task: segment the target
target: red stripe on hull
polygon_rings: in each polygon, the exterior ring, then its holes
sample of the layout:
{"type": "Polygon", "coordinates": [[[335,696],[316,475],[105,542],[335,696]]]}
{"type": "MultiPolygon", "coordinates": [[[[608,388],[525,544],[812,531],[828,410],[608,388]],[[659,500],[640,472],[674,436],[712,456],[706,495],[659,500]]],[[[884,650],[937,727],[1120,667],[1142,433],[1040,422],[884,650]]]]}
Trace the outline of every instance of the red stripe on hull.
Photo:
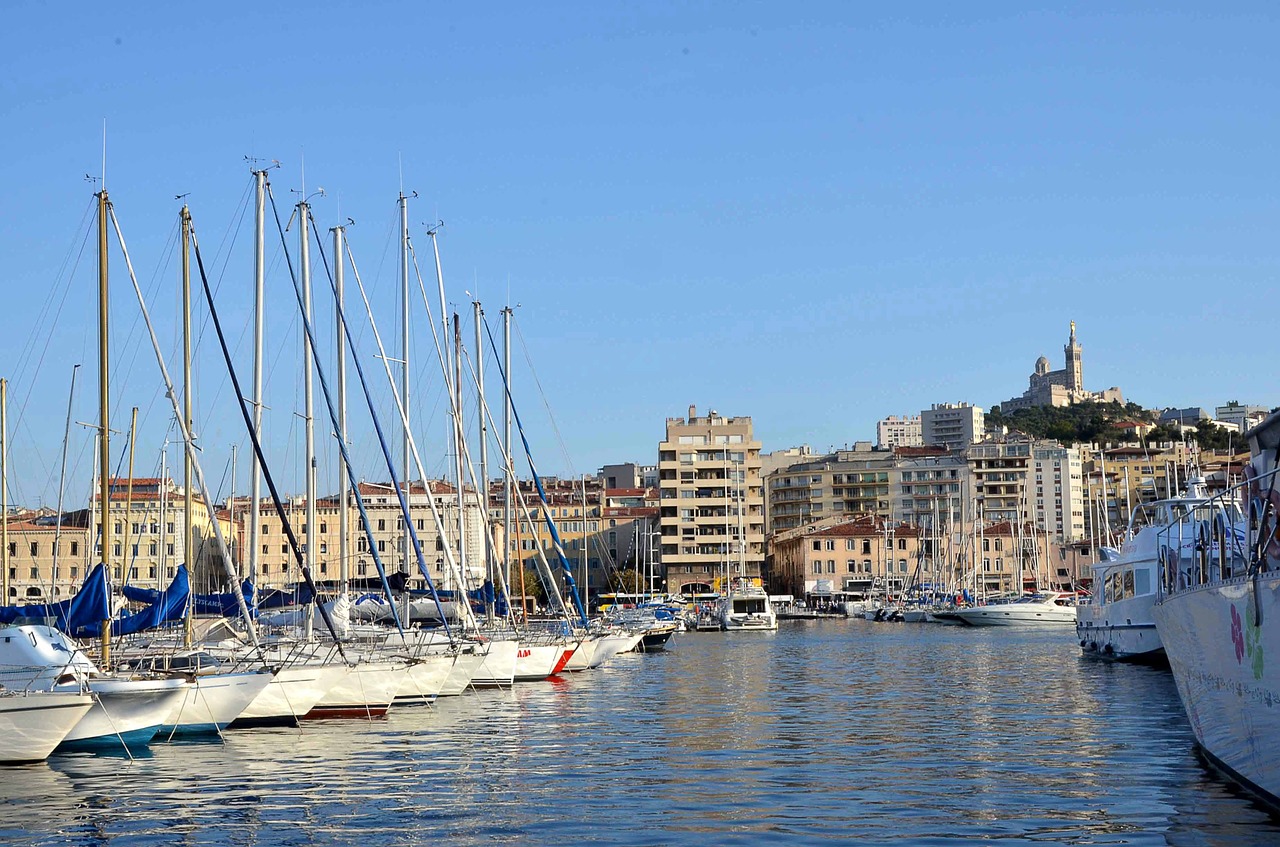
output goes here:
{"type": "Polygon", "coordinates": [[[343,705],[339,706],[317,706],[305,715],[302,719],[310,720],[340,718],[377,718],[386,717],[388,710],[388,706],[343,705]]]}

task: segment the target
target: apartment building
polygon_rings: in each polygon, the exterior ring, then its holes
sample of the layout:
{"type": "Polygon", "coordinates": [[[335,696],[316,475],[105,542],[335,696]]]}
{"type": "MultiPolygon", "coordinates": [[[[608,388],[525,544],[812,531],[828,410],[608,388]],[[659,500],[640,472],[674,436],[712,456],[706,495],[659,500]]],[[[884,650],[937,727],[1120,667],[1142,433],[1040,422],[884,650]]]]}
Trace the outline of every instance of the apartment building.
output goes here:
{"type": "Polygon", "coordinates": [[[878,450],[863,442],[853,449],[817,456],[779,469],[766,478],[769,535],[828,519],[868,514],[927,525],[961,522],[964,518],[969,467],[962,455],[937,447],[901,447],[892,451],[878,450]]]}
{"type": "Polygon", "coordinates": [[[954,404],[944,403],[932,405],[930,409],[922,411],[920,416],[923,446],[941,446],[951,449],[960,449],[983,439],[985,424],[985,414],[982,408],[963,403],[954,404]]]}
{"type": "Polygon", "coordinates": [[[1048,533],[1051,538],[1063,544],[1079,541],[1085,537],[1085,490],[1080,449],[1046,445],[1034,447],[1032,453],[1032,518],[1036,527],[1048,533]]]}
{"type": "Polygon", "coordinates": [[[924,445],[921,415],[900,417],[890,416],[877,422],[877,440],[876,447],[891,450],[898,447],[915,447],[924,445]]]}
{"type": "Polygon", "coordinates": [[[1031,520],[1032,509],[1026,488],[1034,441],[1021,436],[1010,436],[1005,439],[984,442],[972,445],[965,451],[972,478],[976,518],[981,521],[994,522],[1026,523],[1031,520]]]}
{"type": "Polygon", "coordinates": [[[764,557],[764,501],[759,441],[755,441],[750,417],[726,417],[713,410],[700,417],[691,405],[685,418],[667,418],[665,438],[658,446],[661,558],[666,574],[668,591],[688,594],[712,591],[720,577],[731,576],[763,577],[764,557]]]}

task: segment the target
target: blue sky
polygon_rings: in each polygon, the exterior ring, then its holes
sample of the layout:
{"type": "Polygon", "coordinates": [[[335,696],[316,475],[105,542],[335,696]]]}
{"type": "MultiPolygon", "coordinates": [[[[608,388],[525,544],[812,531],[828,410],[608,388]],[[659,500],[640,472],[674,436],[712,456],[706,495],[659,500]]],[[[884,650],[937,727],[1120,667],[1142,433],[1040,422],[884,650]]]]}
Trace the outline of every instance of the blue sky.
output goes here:
{"type": "MultiPolygon", "coordinates": [[[[900,11],[848,3],[341,4],[189,5],[140,12],[96,4],[11,6],[0,41],[0,171],[5,307],[0,313],[0,348],[10,388],[12,498],[30,504],[54,501],[71,365],[83,361],[73,418],[95,418],[94,267],[86,219],[107,128],[107,184],[175,371],[178,264],[171,248],[180,194],[187,194],[244,380],[249,374],[252,265],[248,154],[283,163],[270,177],[284,215],[306,180],[322,228],[352,217],[351,243],[387,340],[396,339],[396,192],[416,192],[409,220],[429,288],[434,286],[423,225],[443,218],[440,246],[451,300],[464,306],[477,292],[493,319],[507,299],[519,305],[516,392],[544,473],[583,473],[615,460],[653,461],[665,418],[697,406],[752,417],[767,451],[806,442],[819,449],[874,437],[874,420],[950,400],[989,406],[1022,391],[1037,355],[1059,367],[1069,319],[1078,322],[1088,388],[1119,387],[1145,406],[1280,402],[1280,377],[1262,362],[1276,350],[1272,308],[1277,286],[1277,13],[1267,4],[1102,6],[920,3],[900,11]]],[[[278,243],[269,231],[268,452],[284,489],[301,490],[299,328],[278,243]]],[[[113,255],[113,428],[127,429],[129,407],[140,407],[138,474],[155,472],[168,414],[119,254],[113,255]]],[[[230,445],[241,444],[238,490],[245,489],[246,442],[211,334],[202,335],[197,354],[198,422],[209,479],[226,494],[230,445]]],[[[415,308],[413,408],[430,474],[446,468],[440,377],[420,306],[415,308]]],[[[352,398],[352,440],[361,477],[385,479],[367,417],[352,398]]],[[[73,427],[67,499],[83,503],[91,472],[88,430],[73,427]]],[[[357,330],[380,410],[392,411],[366,328],[357,330]]],[[[333,448],[326,447],[321,486],[333,488],[333,448]]],[[[331,306],[317,316],[331,344],[331,306]]]]}

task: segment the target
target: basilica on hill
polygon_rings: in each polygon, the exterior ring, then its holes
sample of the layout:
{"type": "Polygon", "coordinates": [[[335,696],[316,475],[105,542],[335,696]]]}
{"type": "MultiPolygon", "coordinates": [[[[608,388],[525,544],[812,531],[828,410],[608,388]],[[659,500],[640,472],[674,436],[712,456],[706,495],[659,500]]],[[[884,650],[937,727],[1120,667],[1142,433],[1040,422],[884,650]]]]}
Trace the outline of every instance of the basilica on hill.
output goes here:
{"type": "Polygon", "coordinates": [[[1084,388],[1082,372],[1082,347],[1077,341],[1074,320],[1070,324],[1070,339],[1064,348],[1065,366],[1062,370],[1049,371],[1049,359],[1043,356],[1036,360],[1034,371],[1029,378],[1029,387],[1021,396],[1009,399],[1000,404],[1001,411],[1008,412],[1017,409],[1044,406],[1063,407],[1082,402],[1124,402],[1121,390],[1114,386],[1100,392],[1090,392],[1084,388]]]}

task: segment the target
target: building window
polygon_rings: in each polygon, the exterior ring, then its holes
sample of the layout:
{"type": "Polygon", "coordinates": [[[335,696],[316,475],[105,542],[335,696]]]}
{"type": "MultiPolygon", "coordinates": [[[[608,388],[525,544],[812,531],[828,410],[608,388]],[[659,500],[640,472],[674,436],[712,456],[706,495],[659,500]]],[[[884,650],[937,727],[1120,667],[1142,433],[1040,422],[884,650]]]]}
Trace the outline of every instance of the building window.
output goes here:
{"type": "MultiPolygon", "coordinates": [[[[71,555],[78,555],[78,542],[72,540],[70,547],[71,555]]],[[[74,572],[72,575],[74,576],[74,572]]]]}
{"type": "Polygon", "coordinates": [[[38,555],[38,542],[30,542],[30,555],[34,556],[38,555]]]}
{"type": "Polygon", "coordinates": [[[898,541],[898,547],[899,551],[907,549],[907,538],[899,538],[898,541]]]}
{"type": "Polygon", "coordinates": [[[820,560],[816,560],[813,564],[813,572],[816,574],[822,574],[822,563],[820,560]]]}
{"type": "Polygon", "coordinates": [[[856,573],[857,571],[856,560],[850,558],[847,562],[847,567],[848,573],[856,573]]]}

